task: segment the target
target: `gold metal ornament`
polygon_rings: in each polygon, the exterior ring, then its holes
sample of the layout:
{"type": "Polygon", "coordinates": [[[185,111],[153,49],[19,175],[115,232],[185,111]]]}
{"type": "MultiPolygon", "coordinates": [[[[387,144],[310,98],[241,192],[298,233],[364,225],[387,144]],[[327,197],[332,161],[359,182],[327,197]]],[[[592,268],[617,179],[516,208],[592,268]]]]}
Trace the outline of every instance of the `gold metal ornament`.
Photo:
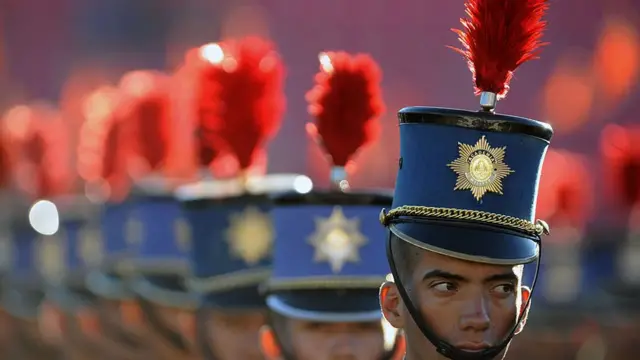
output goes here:
{"type": "Polygon", "coordinates": [[[64,236],[59,231],[56,235],[46,236],[41,236],[37,239],[36,250],[36,264],[41,275],[50,282],[59,283],[64,277],[66,269],[65,258],[66,260],[66,254],[65,243],[63,240],[64,236]]]}
{"type": "Polygon", "coordinates": [[[454,190],[470,190],[477,201],[481,200],[487,192],[503,195],[503,187],[502,180],[514,172],[504,161],[506,153],[506,147],[496,148],[491,147],[484,135],[473,146],[466,144],[458,143],[459,147],[459,158],[446,165],[453,170],[458,176],[454,190]]]}
{"type": "Polygon", "coordinates": [[[192,239],[191,230],[188,223],[184,219],[180,218],[174,222],[174,235],[177,247],[181,252],[186,253],[190,250],[191,244],[192,239]]]}
{"type": "Polygon", "coordinates": [[[268,215],[264,213],[255,207],[249,206],[242,213],[231,214],[230,221],[230,225],[226,232],[226,239],[229,245],[229,250],[232,255],[241,259],[249,266],[256,265],[259,261],[268,257],[271,253],[273,244],[274,236],[271,220],[268,215]]]}
{"type": "Polygon", "coordinates": [[[14,254],[14,245],[12,240],[9,234],[4,232],[0,229],[0,271],[8,271],[12,266],[14,254]]]}
{"type": "Polygon", "coordinates": [[[96,267],[100,265],[104,257],[104,245],[101,232],[97,224],[89,224],[82,229],[79,235],[79,248],[78,246],[79,256],[83,261],[86,266],[92,267],[96,267]]]}
{"type": "Polygon", "coordinates": [[[318,218],[315,220],[316,224],[316,230],[309,239],[309,243],[315,248],[314,259],[315,262],[328,262],[331,268],[333,273],[339,273],[347,262],[358,263],[360,260],[359,248],[367,243],[367,239],[359,230],[360,222],[358,218],[350,219],[346,218],[341,207],[335,206],[329,218],[318,218]]]}
{"type": "Polygon", "coordinates": [[[142,241],[143,235],[144,227],[141,221],[134,215],[130,215],[125,225],[125,231],[126,241],[129,245],[136,246],[140,245],[142,241]]]}

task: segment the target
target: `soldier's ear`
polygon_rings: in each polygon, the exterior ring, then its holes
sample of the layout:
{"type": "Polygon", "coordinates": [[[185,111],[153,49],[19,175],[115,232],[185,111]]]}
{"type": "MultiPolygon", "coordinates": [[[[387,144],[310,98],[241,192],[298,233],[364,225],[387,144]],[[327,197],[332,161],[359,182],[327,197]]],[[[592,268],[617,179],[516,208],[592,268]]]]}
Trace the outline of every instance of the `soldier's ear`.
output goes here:
{"type": "Polygon", "coordinates": [[[191,311],[180,311],[178,314],[178,324],[180,332],[183,335],[184,339],[188,341],[191,348],[195,348],[197,339],[196,332],[197,327],[196,324],[196,314],[191,311]]]}
{"type": "Polygon", "coordinates": [[[532,302],[527,303],[529,300],[531,295],[531,291],[529,287],[523,286],[521,288],[521,300],[520,313],[519,315],[523,316],[522,320],[519,325],[515,333],[516,335],[523,331],[524,328],[527,321],[529,310],[532,302]],[[527,305],[526,307],[523,305],[527,305]]]}
{"type": "Polygon", "coordinates": [[[379,297],[380,304],[383,315],[389,324],[396,328],[400,329],[404,327],[404,319],[402,315],[402,308],[403,304],[395,283],[387,280],[380,288],[379,297]]]}
{"type": "Polygon", "coordinates": [[[271,327],[267,325],[263,325],[260,329],[259,338],[260,336],[260,345],[262,353],[266,360],[277,360],[281,359],[281,350],[276,340],[275,336],[271,327]]]}
{"type": "Polygon", "coordinates": [[[64,333],[63,324],[63,314],[61,310],[54,305],[47,302],[43,302],[39,309],[38,320],[38,327],[43,338],[46,341],[57,344],[62,342],[64,333]]]}
{"type": "Polygon", "coordinates": [[[137,301],[133,300],[124,300],[119,303],[119,307],[120,315],[121,319],[124,324],[133,328],[141,328],[144,324],[144,316],[141,308],[137,301]]]}

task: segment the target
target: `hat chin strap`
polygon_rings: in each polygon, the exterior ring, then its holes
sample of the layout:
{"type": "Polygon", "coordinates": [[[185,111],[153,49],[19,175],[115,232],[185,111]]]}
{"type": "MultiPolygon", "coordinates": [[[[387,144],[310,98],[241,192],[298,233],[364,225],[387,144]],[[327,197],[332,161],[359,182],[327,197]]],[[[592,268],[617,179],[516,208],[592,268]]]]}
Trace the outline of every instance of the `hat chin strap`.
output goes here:
{"type": "MultiPolygon", "coordinates": [[[[501,353],[507,347],[525,316],[526,311],[522,311],[508,335],[502,342],[495,346],[490,347],[480,352],[471,352],[459,349],[437,336],[424,319],[420,310],[415,306],[402,283],[401,279],[398,273],[394,258],[392,249],[391,232],[389,232],[386,243],[388,261],[393,278],[402,300],[412,319],[421,331],[424,336],[435,346],[437,352],[450,359],[455,360],[489,360],[493,359],[501,353]]],[[[532,294],[537,280],[540,265],[541,249],[540,249],[533,281],[531,287],[532,294]]],[[[531,295],[530,295],[523,309],[528,309],[531,299],[531,295]]]]}

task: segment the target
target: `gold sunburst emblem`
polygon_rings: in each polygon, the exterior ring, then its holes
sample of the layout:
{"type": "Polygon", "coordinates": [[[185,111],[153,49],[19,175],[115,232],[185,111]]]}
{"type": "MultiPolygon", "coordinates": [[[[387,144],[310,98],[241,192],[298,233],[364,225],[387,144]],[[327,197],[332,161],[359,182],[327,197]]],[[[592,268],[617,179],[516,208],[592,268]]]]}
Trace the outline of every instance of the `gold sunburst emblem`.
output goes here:
{"type": "Polygon", "coordinates": [[[79,236],[80,245],[78,248],[80,258],[81,258],[86,266],[93,267],[99,266],[104,257],[104,246],[101,232],[97,224],[90,224],[83,228],[79,236]]]}
{"type": "Polygon", "coordinates": [[[8,234],[3,232],[3,230],[0,230],[0,271],[5,272],[3,271],[8,271],[11,267],[13,263],[14,252],[14,248],[12,240],[8,234]]]}
{"type": "Polygon", "coordinates": [[[447,165],[458,175],[454,190],[470,190],[477,201],[480,201],[487,192],[491,192],[503,195],[503,187],[502,180],[515,171],[503,162],[506,154],[506,147],[496,148],[491,147],[484,135],[473,146],[466,144],[459,143],[459,158],[447,165]]]}
{"type": "Polygon", "coordinates": [[[314,259],[315,262],[328,262],[331,268],[334,273],[339,273],[347,262],[359,263],[360,259],[359,249],[367,242],[366,238],[359,230],[360,219],[349,219],[345,217],[341,207],[335,206],[329,218],[320,218],[316,219],[316,230],[309,239],[309,243],[315,248],[314,259]]]}
{"type": "Polygon", "coordinates": [[[59,234],[48,236],[41,236],[37,239],[36,252],[36,261],[39,272],[48,281],[57,283],[61,281],[64,277],[66,269],[65,260],[65,242],[62,240],[64,235],[59,234]]]}
{"type": "Polygon", "coordinates": [[[185,219],[180,218],[174,221],[174,235],[177,247],[182,253],[186,253],[190,251],[192,238],[191,235],[191,229],[185,219]]]}
{"type": "Polygon", "coordinates": [[[251,266],[255,265],[261,260],[268,257],[271,253],[273,244],[273,233],[272,224],[269,216],[255,207],[249,206],[242,213],[231,214],[230,221],[230,225],[226,233],[226,238],[229,245],[229,250],[232,255],[242,259],[247,265],[251,266]]]}

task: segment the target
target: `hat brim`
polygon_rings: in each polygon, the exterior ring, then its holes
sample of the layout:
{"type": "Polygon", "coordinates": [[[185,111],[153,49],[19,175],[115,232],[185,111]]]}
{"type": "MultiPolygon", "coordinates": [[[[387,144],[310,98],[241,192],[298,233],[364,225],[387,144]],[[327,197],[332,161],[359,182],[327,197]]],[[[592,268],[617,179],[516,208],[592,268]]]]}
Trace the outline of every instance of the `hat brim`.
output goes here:
{"type": "Polygon", "coordinates": [[[379,321],[382,317],[378,297],[378,289],[338,290],[300,290],[272,294],[267,297],[266,302],[269,309],[285,317],[294,319],[318,322],[364,322],[379,321]]]}
{"type": "Polygon", "coordinates": [[[258,285],[253,285],[251,286],[247,286],[239,287],[227,290],[203,294],[201,298],[201,306],[207,308],[231,310],[244,310],[263,309],[266,307],[264,297],[260,294],[258,285]]]}
{"type": "Polygon", "coordinates": [[[96,270],[88,273],[85,279],[85,285],[88,290],[99,297],[111,300],[125,300],[130,299],[134,296],[128,287],[125,280],[120,276],[116,274],[111,274],[96,270]]]}
{"type": "Polygon", "coordinates": [[[532,238],[508,230],[485,225],[457,222],[435,221],[428,221],[395,223],[389,226],[389,230],[400,239],[425,250],[463,260],[475,262],[499,265],[517,265],[531,263],[539,257],[539,244],[532,238]]]}
{"type": "Polygon", "coordinates": [[[179,276],[140,276],[132,280],[131,286],[135,294],[152,303],[164,306],[185,309],[192,309],[198,306],[196,296],[188,291],[183,284],[179,276]]]}

